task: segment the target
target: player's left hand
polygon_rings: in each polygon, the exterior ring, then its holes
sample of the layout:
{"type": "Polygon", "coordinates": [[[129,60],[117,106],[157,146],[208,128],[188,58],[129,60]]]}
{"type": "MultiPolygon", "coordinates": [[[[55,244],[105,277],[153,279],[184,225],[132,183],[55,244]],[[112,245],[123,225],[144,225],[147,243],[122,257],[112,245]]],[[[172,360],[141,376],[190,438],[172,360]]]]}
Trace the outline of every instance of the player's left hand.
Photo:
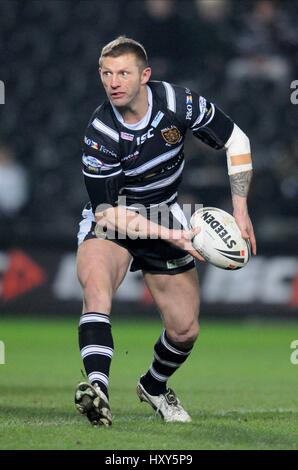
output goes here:
{"type": "Polygon", "coordinates": [[[238,212],[234,211],[234,217],[238,226],[241,231],[241,234],[243,238],[250,241],[252,249],[252,252],[255,256],[257,252],[256,240],[255,238],[253,226],[250,218],[248,213],[246,212],[238,212]]]}

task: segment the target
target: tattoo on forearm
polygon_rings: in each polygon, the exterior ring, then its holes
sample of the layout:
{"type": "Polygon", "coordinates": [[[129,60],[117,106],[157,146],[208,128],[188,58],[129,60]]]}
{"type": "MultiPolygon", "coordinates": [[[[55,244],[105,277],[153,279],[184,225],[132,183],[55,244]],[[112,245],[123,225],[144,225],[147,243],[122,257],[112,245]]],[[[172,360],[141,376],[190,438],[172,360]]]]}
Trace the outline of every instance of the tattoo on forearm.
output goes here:
{"type": "Polygon", "coordinates": [[[246,197],[248,194],[250,184],[252,176],[252,170],[248,171],[237,173],[233,175],[230,175],[230,179],[231,191],[233,195],[237,195],[239,196],[246,197]]]}

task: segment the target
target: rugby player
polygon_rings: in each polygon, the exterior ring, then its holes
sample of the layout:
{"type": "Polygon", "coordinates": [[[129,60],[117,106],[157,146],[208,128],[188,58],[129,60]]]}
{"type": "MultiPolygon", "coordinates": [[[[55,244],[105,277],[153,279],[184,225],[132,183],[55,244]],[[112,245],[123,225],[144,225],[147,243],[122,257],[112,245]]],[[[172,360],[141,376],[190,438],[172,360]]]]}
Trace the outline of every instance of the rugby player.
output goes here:
{"type": "Polygon", "coordinates": [[[121,36],[103,47],[99,61],[99,74],[108,99],[93,112],[86,130],[83,146],[83,175],[90,200],[84,209],[78,237],[77,272],[83,291],[83,311],[79,324],[79,345],[88,380],[79,384],[75,392],[75,403],[78,410],[87,417],[93,425],[112,425],[112,416],[109,404],[109,371],[114,349],[110,317],[112,299],[128,270],[141,270],[145,281],[161,314],[164,327],[154,346],[152,363],[140,378],[136,389],[140,400],[146,402],[167,422],[190,422],[191,418],[172,389],[167,386],[168,380],[188,358],[198,335],[199,290],[194,258],[204,260],[192,247],[191,240],[197,232],[188,229],[186,219],[176,200],[184,166],[183,144],[187,130],[214,149],[226,148],[228,172],[230,180],[234,215],[244,238],[250,240],[253,253],[256,254],[256,243],[247,205],[247,199],[252,173],[252,165],[249,139],[243,131],[218,107],[190,89],[165,82],[150,81],[151,71],[144,46],[134,40],[121,36]],[[157,217],[153,221],[148,214],[159,213],[160,208],[166,208],[169,216],[165,223],[157,217]]]}

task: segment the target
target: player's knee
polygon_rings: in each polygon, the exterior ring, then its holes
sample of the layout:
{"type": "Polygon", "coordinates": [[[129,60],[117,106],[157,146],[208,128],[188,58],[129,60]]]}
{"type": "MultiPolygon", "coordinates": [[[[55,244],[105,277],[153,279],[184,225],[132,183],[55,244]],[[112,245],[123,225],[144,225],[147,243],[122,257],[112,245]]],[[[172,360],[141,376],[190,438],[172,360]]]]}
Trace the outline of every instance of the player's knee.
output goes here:
{"type": "Polygon", "coordinates": [[[199,334],[199,323],[196,321],[188,325],[184,325],[179,327],[174,328],[170,331],[166,330],[169,335],[171,340],[178,346],[180,345],[181,347],[185,346],[186,347],[190,346],[195,343],[196,340],[199,334]]]}

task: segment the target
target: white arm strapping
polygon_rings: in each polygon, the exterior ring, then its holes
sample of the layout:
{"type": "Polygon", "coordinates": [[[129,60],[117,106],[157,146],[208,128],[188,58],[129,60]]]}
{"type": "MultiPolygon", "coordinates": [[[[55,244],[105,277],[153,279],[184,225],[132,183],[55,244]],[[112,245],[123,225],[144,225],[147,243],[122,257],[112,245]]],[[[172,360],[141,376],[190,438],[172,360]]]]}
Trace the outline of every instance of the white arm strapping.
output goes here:
{"type": "Polygon", "coordinates": [[[242,172],[252,170],[252,164],[251,162],[244,164],[240,164],[232,165],[231,156],[246,155],[251,154],[250,143],[249,139],[245,133],[234,123],[234,127],[231,135],[225,145],[227,157],[228,174],[231,175],[242,172]]]}

